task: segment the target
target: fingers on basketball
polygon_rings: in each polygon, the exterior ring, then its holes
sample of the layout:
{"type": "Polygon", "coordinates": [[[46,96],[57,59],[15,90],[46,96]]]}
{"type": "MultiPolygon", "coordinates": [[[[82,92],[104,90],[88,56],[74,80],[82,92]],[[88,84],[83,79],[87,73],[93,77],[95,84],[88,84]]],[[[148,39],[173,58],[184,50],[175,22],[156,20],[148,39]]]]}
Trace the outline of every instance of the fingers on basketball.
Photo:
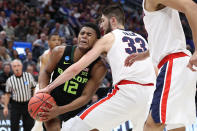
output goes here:
{"type": "Polygon", "coordinates": [[[28,110],[31,117],[36,120],[42,121],[44,120],[40,119],[39,112],[44,112],[48,111],[48,109],[52,108],[53,105],[56,105],[56,103],[51,95],[50,95],[46,93],[37,93],[39,94],[35,94],[30,100],[28,104],[28,110]],[[49,102],[51,103],[48,103],[49,102]],[[44,108],[41,108],[42,107],[44,108]]]}

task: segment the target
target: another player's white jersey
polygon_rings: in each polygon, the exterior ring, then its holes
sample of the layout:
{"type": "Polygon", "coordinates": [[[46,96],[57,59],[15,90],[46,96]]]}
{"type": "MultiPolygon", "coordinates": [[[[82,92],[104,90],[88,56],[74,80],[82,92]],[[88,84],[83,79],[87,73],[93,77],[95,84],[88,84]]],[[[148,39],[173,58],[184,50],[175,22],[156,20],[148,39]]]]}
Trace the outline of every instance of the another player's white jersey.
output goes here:
{"type": "Polygon", "coordinates": [[[167,7],[164,8],[160,10],[151,12],[147,11],[144,7],[144,1],[146,0],[143,0],[143,8],[145,15],[143,20],[144,20],[145,27],[148,33],[148,42],[150,46],[150,52],[151,56],[153,59],[154,64],[158,64],[164,56],[168,55],[169,54],[177,52],[183,52],[189,55],[190,54],[186,49],[186,42],[185,37],[181,23],[178,11],[174,9],[167,7]]]}
{"type": "Polygon", "coordinates": [[[112,46],[107,55],[107,58],[110,65],[112,72],[113,82],[114,86],[115,84],[122,80],[128,80],[137,82],[142,84],[153,83],[155,82],[155,75],[154,68],[152,62],[150,58],[148,58],[142,61],[138,61],[134,63],[131,67],[125,67],[124,64],[125,59],[131,54],[134,53],[146,51],[148,47],[146,40],[141,36],[137,34],[130,31],[126,31],[118,29],[115,30],[111,32],[115,35],[115,40],[112,46]]]}

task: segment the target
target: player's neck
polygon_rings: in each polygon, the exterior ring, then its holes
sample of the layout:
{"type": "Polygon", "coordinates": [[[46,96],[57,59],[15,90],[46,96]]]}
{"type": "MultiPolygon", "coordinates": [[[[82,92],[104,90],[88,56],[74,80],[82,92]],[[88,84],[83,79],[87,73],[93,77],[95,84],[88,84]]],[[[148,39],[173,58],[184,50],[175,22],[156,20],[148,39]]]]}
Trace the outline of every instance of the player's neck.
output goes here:
{"type": "Polygon", "coordinates": [[[87,50],[78,49],[80,48],[78,47],[77,46],[74,52],[74,60],[75,62],[79,60],[87,51],[87,50]]]}
{"type": "Polygon", "coordinates": [[[53,49],[51,47],[49,50],[49,53],[51,53],[53,49]]]}
{"type": "Polygon", "coordinates": [[[123,25],[118,24],[118,25],[112,27],[112,30],[119,29],[123,29],[124,30],[125,29],[123,25]]]}

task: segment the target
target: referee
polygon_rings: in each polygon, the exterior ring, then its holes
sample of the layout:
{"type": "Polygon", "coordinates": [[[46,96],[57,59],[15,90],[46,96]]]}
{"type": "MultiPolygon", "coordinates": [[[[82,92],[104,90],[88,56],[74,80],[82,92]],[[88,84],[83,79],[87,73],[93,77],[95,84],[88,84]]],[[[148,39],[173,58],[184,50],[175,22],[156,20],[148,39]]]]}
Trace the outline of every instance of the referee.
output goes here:
{"type": "Polygon", "coordinates": [[[24,131],[30,131],[34,124],[34,121],[30,116],[28,112],[28,102],[32,95],[36,84],[31,74],[26,72],[22,72],[22,68],[23,68],[21,61],[17,59],[16,59],[11,62],[11,66],[14,74],[7,79],[6,83],[6,87],[5,92],[6,90],[5,99],[5,106],[3,112],[4,116],[7,116],[8,114],[8,105],[9,101],[11,104],[11,131],[19,131],[19,120],[22,119],[23,123],[24,131]],[[10,101],[10,97],[11,95],[11,99],[10,101]]]}

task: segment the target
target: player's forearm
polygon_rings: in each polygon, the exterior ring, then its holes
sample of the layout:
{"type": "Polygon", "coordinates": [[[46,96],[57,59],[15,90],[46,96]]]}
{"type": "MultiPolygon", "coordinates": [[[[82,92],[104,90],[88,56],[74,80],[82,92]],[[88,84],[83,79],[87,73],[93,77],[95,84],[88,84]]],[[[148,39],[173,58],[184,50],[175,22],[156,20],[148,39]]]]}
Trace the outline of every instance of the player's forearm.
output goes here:
{"type": "Polygon", "coordinates": [[[82,96],[78,98],[69,104],[65,105],[60,107],[60,114],[62,114],[68,112],[73,111],[83,106],[89,102],[91,98],[92,97],[88,97],[82,96]]]}
{"type": "Polygon", "coordinates": [[[90,51],[83,56],[78,62],[72,65],[68,68],[59,76],[48,86],[48,90],[50,91],[57,87],[58,86],[64,83],[69,80],[75,76],[86,67],[90,64],[97,58],[98,58],[101,53],[101,51],[99,50],[93,51],[95,50],[92,50],[90,51]]]}
{"type": "Polygon", "coordinates": [[[41,71],[38,79],[39,87],[40,89],[44,88],[49,84],[50,78],[51,73],[47,73],[46,71],[41,71]]]}
{"type": "Polygon", "coordinates": [[[143,52],[142,55],[141,60],[145,59],[150,56],[149,51],[148,49],[147,51],[143,52]]]}
{"type": "Polygon", "coordinates": [[[48,87],[50,91],[62,84],[69,80],[79,73],[82,69],[77,67],[75,64],[73,65],[68,68],[60,75],[51,83],[48,87]]]}
{"type": "Polygon", "coordinates": [[[196,5],[193,1],[193,5],[191,2],[191,5],[185,10],[185,14],[188,20],[190,26],[192,30],[193,39],[195,47],[196,52],[197,50],[197,3],[196,5]]]}
{"type": "Polygon", "coordinates": [[[143,60],[150,56],[148,49],[147,51],[139,53],[138,54],[136,58],[136,60],[143,60]]]}

